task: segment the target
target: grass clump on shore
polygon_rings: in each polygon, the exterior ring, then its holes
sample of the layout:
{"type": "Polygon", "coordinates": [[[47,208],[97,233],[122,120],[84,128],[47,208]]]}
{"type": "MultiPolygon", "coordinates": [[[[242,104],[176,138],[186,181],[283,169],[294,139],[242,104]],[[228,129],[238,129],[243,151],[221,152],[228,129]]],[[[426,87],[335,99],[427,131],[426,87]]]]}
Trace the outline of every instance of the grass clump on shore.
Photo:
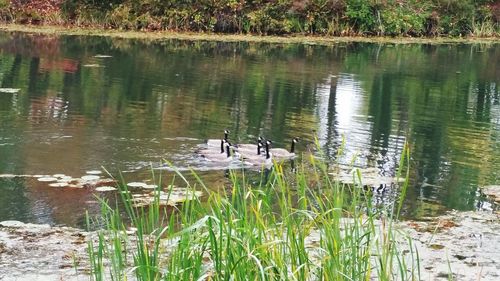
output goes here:
{"type": "MultiPolygon", "coordinates": [[[[363,188],[361,174],[355,175],[358,184],[346,185],[336,181],[326,163],[311,158],[311,164],[299,166],[296,173],[286,173],[281,164],[276,164],[268,177],[262,177],[258,183],[250,183],[243,172],[230,172],[230,187],[216,193],[207,188],[200,179],[194,184],[186,183],[188,189],[202,188],[207,194],[206,200],[191,198],[170,212],[164,212],[157,199],[147,210],[134,208],[125,186],[122,196],[129,223],[124,223],[118,207],[113,208],[103,201],[102,216],[99,220],[104,226],[95,240],[89,242],[88,250],[93,280],[122,280],[132,276],[138,280],[373,280],[420,280],[418,273],[418,261],[412,250],[411,241],[399,235],[394,223],[401,208],[407,183],[402,185],[401,197],[390,206],[378,208],[372,205],[371,193],[363,188]],[[130,223],[133,232],[126,226],[130,223]]],[[[399,167],[407,166],[409,151],[405,147],[399,167]]]]}

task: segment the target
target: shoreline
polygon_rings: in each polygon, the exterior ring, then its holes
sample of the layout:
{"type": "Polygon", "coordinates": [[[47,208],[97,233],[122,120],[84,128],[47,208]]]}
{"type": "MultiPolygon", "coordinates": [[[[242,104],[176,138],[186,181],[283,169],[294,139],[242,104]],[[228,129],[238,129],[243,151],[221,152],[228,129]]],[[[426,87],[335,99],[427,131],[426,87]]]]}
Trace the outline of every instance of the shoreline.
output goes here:
{"type": "MultiPolygon", "coordinates": [[[[452,276],[460,280],[481,280],[490,281],[497,280],[499,276],[500,237],[494,234],[500,230],[500,213],[479,211],[465,212],[450,211],[445,215],[421,221],[405,221],[397,223],[399,237],[396,241],[402,251],[409,252],[415,250],[419,251],[420,263],[420,275],[425,280],[438,280],[452,276]],[[412,250],[403,246],[405,238],[410,236],[413,242],[412,250]]],[[[45,280],[62,279],[70,281],[84,279],[91,276],[91,269],[87,255],[89,241],[93,241],[95,246],[98,241],[98,233],[85,231],[78,228],[53,226],[38,224],[24,223],[17,221],[2,221],[0,225],[0,259],[5,258],[5,263],[0,266],[0,276],[11,276],[5,280],[45,280]]],[[[306,240],[312,245],[318,241],[320,232],[312,231],[306,240]]],[[[167,253],[175,245],[167,239],[163,244],[167,253]]],[[[133,244],[136,237],[131,233],[127,233],[133,244]]],[[[161,258],[168,258],[168,253],[161,258]]]]}
{"type": "Polygon", "coordinates": [[[319,36],[294,35],[292,36],[263,36],[248,34],[226,34],[162,31],[127,31],[112,29],[105,29],[101,28],[68,26],[30,25],[8,24],[1,23],[0,26],[0,31],[7,32],[21,32],[54,35],[96,36],[129,39],[136,39],[156,41],[157,40],[176,40],[199,41],[232,42],[264,43],[281,44],[330,45],[341,43],[368,43],[391,44],[500,44],[500,38],[494,37],[476,38],[478,37],[465,37],[461,38],[441,37],[428,38],[420,37],[341,37],[319,36]]]}

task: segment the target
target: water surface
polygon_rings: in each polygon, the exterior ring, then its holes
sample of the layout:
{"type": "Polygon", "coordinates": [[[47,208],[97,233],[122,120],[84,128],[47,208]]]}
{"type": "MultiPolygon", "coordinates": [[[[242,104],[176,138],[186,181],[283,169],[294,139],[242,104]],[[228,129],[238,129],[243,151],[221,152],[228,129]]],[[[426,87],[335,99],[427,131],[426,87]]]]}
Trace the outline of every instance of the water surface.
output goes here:
{"type": "MultiPolygon", "coordinates": [[[[146,41],[112,38],[73,36],[52,36],[17,33],[0,33],[0,88],[20,88],[18,93],[0,93],[0,174],[49,174],[62,173],[76,177],[84,175],[85,171],[105,168],[115,174],[122,170],[126,179],[146,178],[151,167],[160,167],[164,158],[177,166],[198,169],[212,186],[225,182],[224,173],[192,152],[207,138],[220,138],[223,130],[229,128],[233,142],[251,142],[259,135],[272,139],[276,147],[287,147],[294,136],[302,137],[298,150],[307,151],[316,136],[329,159],[348,163],[355,157],[355,165],[361,167],[377,167],[382,175],[394,175],[404,143],[408,141],[412,149],[411,185],[404,210],[406,216],[415,217],[438,214],[448,209],[469,210],[492,207],[479,192],[480,185],[499,184],[500,153],[500,44],[477,45],[387,44],[345,43],[329,46],[173,41],[146,41]],[[345,154],[337,160],[337,152],[345,138],[345,154]]],[[[93,193],[88,190],[63,190],[51,188],[30,178],[0,179],[0,220],[14,219],[30,222],[77,225],[82,223],[85,209],[98,210],[93,193]]]]}

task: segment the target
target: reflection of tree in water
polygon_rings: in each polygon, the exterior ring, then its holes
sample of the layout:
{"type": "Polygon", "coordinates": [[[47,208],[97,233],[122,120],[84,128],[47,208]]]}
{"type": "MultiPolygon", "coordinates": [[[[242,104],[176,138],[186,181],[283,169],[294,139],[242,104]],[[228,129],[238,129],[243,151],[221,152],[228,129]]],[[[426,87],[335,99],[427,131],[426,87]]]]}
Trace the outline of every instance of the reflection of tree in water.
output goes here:
{"type": "MultiPolygon", "coordinates": [[[[23,180],[15,179],[0,179],[0,191],[3,193],[0,197],[0,221],[9,220],[16,220],[33,221],[33,214],[30,205],[31,203],[25,195],[25,190],[26,188],[23,180]]],[[[2,165],[1,161],[0,165],[2,165]]]]}
{"type": "MultiPolygon", "coordinates": [[[[276,147],[288,147],[290,139],[295,136],[303,137],[302,147],[312,140],[311,132],[318,129],[327,156],[334,158],[341,143],[342,129],[358,134],[359,143],[346,145],[352,150],[360,149],[383,171],[396,168],[404,139],[409,136],[412,152],[415,181],[421,183],[425,176],[430,184],[453,184],[455,188],[425,188],[408,195],[412,200],[420,196],[445,201],[452,196],[460,196],[447,203],[449,207],[470,208],[473,190],[470,184],[498,171],[498,160],[499,78],[500,48],[491,46],[459,45],[418,45],[342,44],[331,46],[318,46],[242,43],[167,41],[161,42],[92,37],[5,35],[0,44],[0,71],[5,74],[0,77],[2,87],[22,88],[19,95],[0,95],[1,126],[17,126],[19,137],[39,138],[37,134],[22,135],[35,124],[45,135],[70,132],[74,139],[48,150],[51,154],[63,149],[67,158],[79,167],[102,161],[122,163],[126,160],[135,161],[147,159],[144,151],[160,149],[162,155],[178,155],[180,144],[161,141],[165,137],[191,136],[202,139],[217,137],[224,128],[230,129],[233,141],[249,142],[259,135],[273,139],[276,147]],[[348,128],[339,128],[342,94],[355,95],[358,99],[348,128]],[[142,151],[141,140],[158,140],[157,147],[149,144],[142,151]],[[343,83],[355,83],[355,89],[341,88],[343,83]],[[97,54],[109,54],[112,58],[95,58],[97,54]],[[98,64],[102,68],[85,68],[89,64],[98,64]],[[32,124],[22,123],[28,119],[32,124]]],[[[23,155],[30,161],[33,169],[38,158],[47,157],[36,143],[24,142],[11,149],[13,154],[23,155]]],[[[47,160],[49,164],[59,167],[55,160],[47,160]]]]}

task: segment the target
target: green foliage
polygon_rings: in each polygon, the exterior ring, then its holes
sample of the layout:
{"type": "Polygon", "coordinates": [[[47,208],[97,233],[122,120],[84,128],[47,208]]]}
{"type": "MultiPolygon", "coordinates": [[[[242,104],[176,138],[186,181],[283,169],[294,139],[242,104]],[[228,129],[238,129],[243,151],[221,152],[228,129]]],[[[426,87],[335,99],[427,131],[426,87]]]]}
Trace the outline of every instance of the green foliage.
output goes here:
{"type": "Polygon", "coordinates": [[[470,33],[471,29],[471,25],[474,18],[475,7],[474,6],[474,0],[437,0],[437,8],[440,14],[440,18],[441,33],[448,33],[455,36],[460,35],[464,35],[470,33]]]}
{"type": "Polygon", "coordinates": [[[133,21],[134,22],[133,14],[131,13],[131,9],[129,6],[125,5],[119,5],[119,6],[111,11],[107,14],[107,18],[109,19],[109,22],[113,27],[123,29],[130,29],[134,27],[133,21]]]}
{"type": "Polygon", "coordinates": [[[376,21],[374,9],[370,1],[362,0],[347,0],[346,12],[346,16],[348,17],[350,23],[355,29],[361,33],[368,33],[374,30],[376,21]]]}
{"type": "Polygon", "coordinates": [[[48,17],[36,0],[28,0],[29,5],[19,5],[15,10],[9,6],[10,1],[0,1],[0,17],[5,21],[14,18],[18,22],[27,22],[36,21],[48,22],[52,19],[64,18],[71,23],[79,25],[95,25],[123,29],[148,30],[169,30],[238,33],[275,34],[292,34],[297,33],[331,35],[385,35],[424,36],[445,35],[460,36],[472,34],[478,36],[493,36],[498,35],[500,19],[500,2],[491,0],[279,0],[275,1],[203,0],[199,1],[189,0],[109,0],[105,1],[85,0],[61,0],[60,11],[53,11],[62,15],[48,17]],[[41,16],[33,18],[32,14],[41,16]]]}
{"type": "Polygon", "coordinates": [[[381,33],[387,35],[403,35],[420,36],[425,34],[425,24],[431,13],[429,6],[418,6],[419,2],[412,1],[411,3],[404,3],[394,0],[390,0],[381,12],[382,29],[381,33]]]}
{"type": "Polygon", "coordinates": [[[4,9],[9,7],[10,5],[10,1],[8,0],[0,0],[0,9],[4,9]]]}
{"type": "Polygon", "coordinates": [[[0,20],[6,22],[11,21],[13,17],[13,16],[9,8],[10,8],[10,1],[6,0],[0,0],[0,20]]]}

